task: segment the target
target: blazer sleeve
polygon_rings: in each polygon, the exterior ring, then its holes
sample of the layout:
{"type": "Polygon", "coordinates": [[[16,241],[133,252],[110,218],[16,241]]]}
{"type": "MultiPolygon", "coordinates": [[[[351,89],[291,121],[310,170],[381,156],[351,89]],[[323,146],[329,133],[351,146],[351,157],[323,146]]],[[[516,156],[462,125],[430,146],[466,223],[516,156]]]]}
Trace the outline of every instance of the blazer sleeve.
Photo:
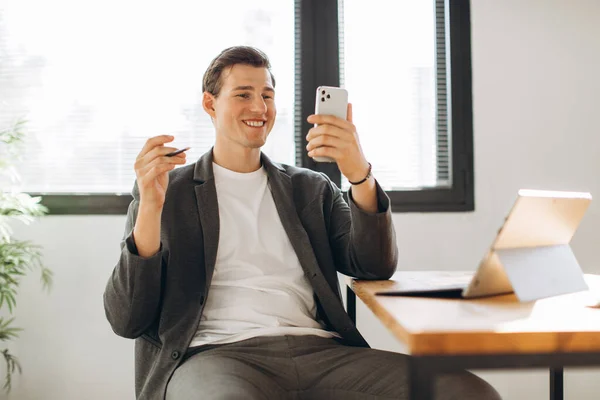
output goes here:
{"type": "Polygon", "coordinates": [[[398,260],[398,251],[389,197],[376,181],[376,186],[378,202],[378,211],[374,213],[364,212],[353,201],[351,188],[348,194],[349,204],[345,201],[339,188],[329,181],[333,196],[329,225],[330,241],[336,263],[336,269],[342,274],[360,279],[378,280],[389,279],[395,272],[398,260]]]}
{"type": "Polygon", "coordinates": [[[163,271],[166,267],[169,253],[163,249],[162,245],[156,254],[147,258],[139,256],[133,236],[133,231],[137,215],[139,203],[139,197],[136,183],[132,192],[134,198],[128,208],[124,237],[120,244],[121,250],[120,257],[107,283],[103,298],[106,316],[113,330],[117,335],[128,338],[136,338],[146,331],[159,315],[163,271]]]}

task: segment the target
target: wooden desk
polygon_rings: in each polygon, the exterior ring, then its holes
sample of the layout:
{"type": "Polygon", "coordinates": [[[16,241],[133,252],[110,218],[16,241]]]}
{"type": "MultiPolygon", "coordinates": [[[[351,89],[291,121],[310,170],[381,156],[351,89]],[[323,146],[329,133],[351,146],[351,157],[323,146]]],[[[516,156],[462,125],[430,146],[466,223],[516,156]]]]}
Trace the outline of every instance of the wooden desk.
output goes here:
{"type": "Polygon", "coordinates": [[[563,400],[563,368],[569,366],[600,366],[600,308],[589,307],[600,299],[600,276],[585,275],[590,291],[558,296],[521,304],[513,294],[471,300],[389,296],[377,296],[377,292],[411,288],[423,280],[448,281],[467,281],[470,273],[460,272],[450,272],[421,271],[417,272],[398,272],[388,281],[361,281],[347,278],[347,311],[355,322],[357,295],[381,321],[407,348],[407,353],[411,356],[410,399],[428,400],[433,399],[431,379],[437,373],[463,369],[504,368],[525,368],[550,367],[550,400],[563,400]]]}

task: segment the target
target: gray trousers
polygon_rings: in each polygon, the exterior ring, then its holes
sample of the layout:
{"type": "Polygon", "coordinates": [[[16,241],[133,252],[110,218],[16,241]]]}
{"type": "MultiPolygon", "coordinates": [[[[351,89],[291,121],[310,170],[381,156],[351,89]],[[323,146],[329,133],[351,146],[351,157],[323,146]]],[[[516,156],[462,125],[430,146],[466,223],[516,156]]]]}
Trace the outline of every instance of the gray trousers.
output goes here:
{"type": "MultiPolygon", "coordinates": [[[[194,400],[199,399],[222,400],[246,399],[253,400],[281,399],[300,400],[364,400],[407,399],[408,395],[408,357],[401,354],[365,348],[346,346],[333,339],[322,338],[315,336],[280,336],[276,337],[258,337],[231,344],[201,347],[186,359],[175,371],[167,387],[166,400],[194,400]]],[[[441,400],[500,399],[498,393],[486,382],[474,375],[466,372],[441,376],[435,381],[436,399],[441,400]]]]}

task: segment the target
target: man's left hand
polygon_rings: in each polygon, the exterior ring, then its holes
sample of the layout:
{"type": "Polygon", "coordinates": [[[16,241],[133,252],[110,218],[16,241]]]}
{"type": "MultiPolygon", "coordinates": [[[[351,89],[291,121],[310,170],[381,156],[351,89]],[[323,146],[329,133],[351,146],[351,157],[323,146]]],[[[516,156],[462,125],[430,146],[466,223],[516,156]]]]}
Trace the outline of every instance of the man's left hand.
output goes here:
{"type": "Polygon", "coordinates": [[[309,123],[319,125],[310,129],[306,138],[308,142],[307,148],[309,157],[318,157],[320,156],[329,157],[335,160],[341,173],[350,181],[354,182],[362,180],[368,173],[369,165],[363,153],[360,145],[356,128],[352,122],[352,105],[348,103],[347,117],[347,121],[331,115],[311,115],[306,119],[309,123]]]}

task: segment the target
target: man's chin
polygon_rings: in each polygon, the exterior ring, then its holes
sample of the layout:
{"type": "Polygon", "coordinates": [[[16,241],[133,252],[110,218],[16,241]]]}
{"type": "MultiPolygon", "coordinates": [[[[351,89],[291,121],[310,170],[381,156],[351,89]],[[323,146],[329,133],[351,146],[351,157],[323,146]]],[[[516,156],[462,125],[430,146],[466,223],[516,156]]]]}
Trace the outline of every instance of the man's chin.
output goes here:
{"type": "Polygon", "coordinates": [[[265,145],[267,137],[266,135],[258,135],[246,136],[246,143],[249,148],[259,148],[265,145]]]}
{"type": "Polygon", "coordinates": [[[264,146],[266,142],[266,140],[252,140],[247,142],[247,147],[249,148],[258,149],[264,146]]]}

